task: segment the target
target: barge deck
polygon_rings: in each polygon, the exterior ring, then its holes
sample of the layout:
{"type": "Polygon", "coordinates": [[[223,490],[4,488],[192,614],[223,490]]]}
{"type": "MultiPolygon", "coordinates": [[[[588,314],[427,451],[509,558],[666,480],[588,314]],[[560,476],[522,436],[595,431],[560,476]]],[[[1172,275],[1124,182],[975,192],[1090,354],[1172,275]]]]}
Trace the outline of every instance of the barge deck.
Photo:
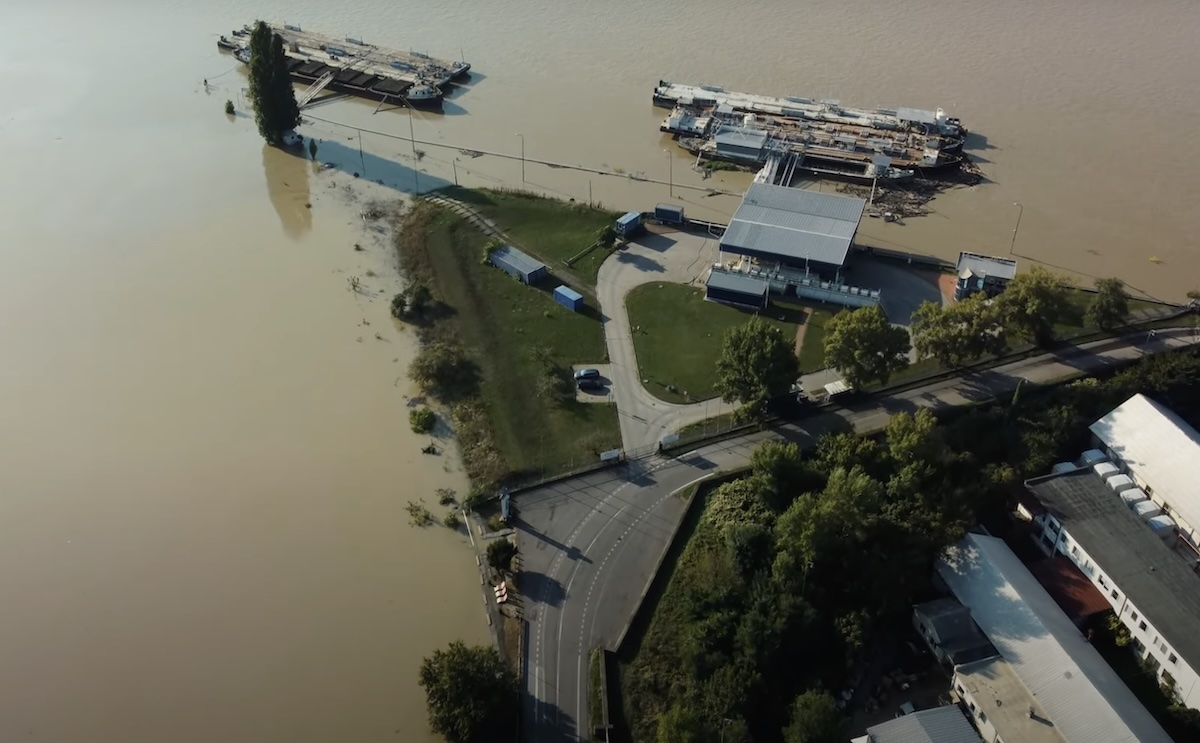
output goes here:
{"type": "MultiPolygon", "coordinates": [[[[302,107],[325,89],[385,102],[395,101],[422,108],[441,108],[441,89],[466,76],[471,68],[468,63],[439,60],[417,52],[406,52],[377,46],[349,37],[339,40],[327,35],[302,30],[298,26],[271,24],[271,29],[282,38],[290,75],[294,81],[309,86],[299,97],[302,107]]],[[[241,62],[248,63],[250,26],[218,38],[218,49],[232,52],[241,62]]]]}

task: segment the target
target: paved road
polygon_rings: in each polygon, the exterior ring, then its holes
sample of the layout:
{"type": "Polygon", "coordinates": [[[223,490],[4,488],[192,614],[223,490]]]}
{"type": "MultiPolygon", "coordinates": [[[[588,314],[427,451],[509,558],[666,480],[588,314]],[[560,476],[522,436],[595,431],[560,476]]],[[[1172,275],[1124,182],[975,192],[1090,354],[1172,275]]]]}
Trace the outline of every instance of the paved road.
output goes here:
{"type": "Polygon", "coordinates": [[[658,399],[643,387],[636,359],[625,299],[630,290],[640,285],[655,282],[686,284],[697,282],[717,258],[717,241],[706,236],[684,232],[665,231],[648,233],[611,256],[601,265],[598,276],[597,293],[603,315],[606,343],[611,364],[613,397],[618,409],[624,448],[628,451],[656,445],[663,435],[676,431],[684,426],[734,410],[734,406],[717,400],[688,405],[672,404],[658,399]]]}
{"type": "Polygon", "coordinates": [[[881,429],[896,412],[924,407],[937,408],[971,403],[1012,392],[1020,380],[1043,383],[1091,372],[1150,353],[1200,342],[1193,329],[1179,329],[1126,338],[1097,341],[1076,349],[1036,357],[870,401],[769,432],[758,433],[710,445],[674,459],[649,459],[526,492],[517,496],[518,536],[523,558],[521,585],[529,625],[525,653],[525,697],[523,740],[527,743],[552,743],[577,740],[587,733],[587,654],[598,644],[612,645],[619,636],[683,512],[683,502],[673,495],[681,488],[711,473],[745,464],[753,448],[763,440],[781,436],[803,443],[836,425],[849,425],[862,434],[881,429]]]}

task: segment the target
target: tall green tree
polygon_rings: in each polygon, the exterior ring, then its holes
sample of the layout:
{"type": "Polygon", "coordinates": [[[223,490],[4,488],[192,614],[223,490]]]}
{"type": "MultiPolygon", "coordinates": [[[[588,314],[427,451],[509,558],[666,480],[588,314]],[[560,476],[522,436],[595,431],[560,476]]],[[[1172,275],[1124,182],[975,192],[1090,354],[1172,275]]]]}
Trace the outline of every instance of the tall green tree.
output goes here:
{"type": "Polygon", "coordinates": [[[1124,284],[1119,278],[1101,278],[1096,281],[1096,292],[1090,301],[1085,312],[1085,320],[1088,324],[1105,330],[1109,330],[1121,324],[1129,316],[1129,303],[1124,284]]]}
{"type": "Polygon", "coordinates": [[[423,660],[419,672],[419,684],[426,692],[430,725],[433,730],[453,743],[477,743],[503,738],[512,728],[519,703],[517,678],[493,646],[468,646],[456,640],[444,650],[435,650],[433,655],[423,660]]]}
{"type": "Polygon", "coordinates": [[[798,696],[793,703],[790,722],[783,732],[784,743],[834,743],[846,740],[844,720],[836,707],[835,699],[826,691],[809,690],[798,696]]]}
{"type": "Polygon", "coordinates": [[[657,743],[707,743],[710,739],[699,715],[692,708],[677,703],[659,717],[656,739],[657,743]]]}
{"type": "Polygon", "coordinates": [[[970,362],[984,355],[1002,353],[1006,346],[1002,318],[998,304],[980,292],[947,307],[931,302],[923,302],[914,314],[912,320],[913,346],[920,358],[935,358],[942,366],[957,367],[970,362]]]}
{"type": "Polygon", "coordinates": [[[1054,324],[1067,318],[1072,310],[1068,296],[1069,285],[1063,278],[1040,266],[1036,266],[1027,272],[1019,275],[1011,281],[997,300],[1007,325],[1035,343],[1044,346],[1054,341],[1054,324]]]}
{"type": "Polygon", "coordinates": [[[881,307],[874,305],[847,312],[838,313],[827,322],[824,343],[825,359],[828,364],[839,371],[851,387],[860,388],[873,380],[884,384],[894,373],[908,366],[907,355],[911,348],[908,331],[891,325],[881,307]]]}
{"type": "Polygon", "coordinates": [[[780,329],[755,317],[746,324],[729,330],[724,337],[721,352],[717,362],[717,381],[715,388],[725,402],[740,402],[742,406],[737,413],[743,418],[762,417],[766,412],[767,404],[772,397],[788,392],[799,376],[799,364],[792,339],[785,338],[780,329]]]}
{"type": "Polygon", "coordinates": [[[301,119],[288,69],[282,38],[273,32],[265,22],[258,21],[250,36],[249,97],[253,105],[258,131],[268,144],[276,146],[282,143],[284,133],[296,127],[301,119]]]}

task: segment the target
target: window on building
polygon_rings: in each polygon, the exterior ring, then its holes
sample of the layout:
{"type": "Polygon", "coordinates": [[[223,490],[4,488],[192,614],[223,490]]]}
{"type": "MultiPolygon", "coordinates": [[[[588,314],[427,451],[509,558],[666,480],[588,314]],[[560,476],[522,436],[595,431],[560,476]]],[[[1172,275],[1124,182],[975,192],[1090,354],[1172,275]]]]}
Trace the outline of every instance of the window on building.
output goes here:
{"type": "Polygon", "coordinates": [[[1168,655],[1168,661],[1173,664],[1176,664],[1178,659],[1177,658],[1176,654],[1172,653],[1168,655]]]}
{"type": "Polygon", "coordinates": [[[1166,654],[1168,650],[1168,645],[1164,642],[1159,645],[1160,652],[1166,654]]]}
{"type": "Polygon", "coordinates": [[[1145,631],[1147,628],[1147,624],[1145,621],[1141,621],[1138,626],[1141,631],[1145,631]]]}
{"type": "Polygon", "coordinates": [[[1078,547],[1074,545],[1072,545],[1071,550],[1071,554],[1074,558],[1078,556],[1078,547]]]}
{"type": "Polygon", "coordinates": [[[1111,592],[1111,597],[1116,601],[1119,597],[1118,591],[1114,588],[1111,592]]]}
{"type": "Polygon", "coordinates": [[[973,701],[968,701],[968,706],[971,710],[972,712],[976,712],[976,707],[973,701]]]}
{"type": "Polygon", "coordinates": [[[986,713],[980,711],[979,715],[979,719],[981,723],[985,723],[987,722],[987,718],[986,713]]]}
{"type": "Polygon", "coordinates": [[[1104,576],[1102,575],[1098,577],[1098,579],[1099,584],[1103,587],[1107,587],[1107,582],[1104,576]]]}
{"type": "Polygon", "coordinates": [[[1136,611],[1132,611],[1131,616],[1132,621],[1137,621],[1139,617],[1138,612],[1136,611]]]}

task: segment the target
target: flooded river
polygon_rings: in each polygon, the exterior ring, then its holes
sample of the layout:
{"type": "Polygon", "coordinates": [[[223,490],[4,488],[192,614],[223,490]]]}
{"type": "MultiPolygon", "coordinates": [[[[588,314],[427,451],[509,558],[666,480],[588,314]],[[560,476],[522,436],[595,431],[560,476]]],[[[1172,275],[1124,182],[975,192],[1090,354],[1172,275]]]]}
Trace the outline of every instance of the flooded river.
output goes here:
{"type": "MultiPolygon", "coordinates": [[[[465,485],[452,461],[421,456],[407,422],[405,369],[414,345],[387,317],[386,299],[399,283],[380,235],[358,217],[365,201],[460,180],[468,185],[522,186],[521,162],[460,154],[460,146],[617,170],[686,185],[741,189],[744,175],[702,180],[656,128],[664,113],[649,106],[650,88],[659,77],[762,92],[840,98],[848,104],[945,107],[982,136],[977,154],[990,182],[938,197],[935,215],[901,226],[868,223],[864,236],[880,244],[950,257],[962,248],[1007,253],[1019,203],[1024,213],[1014,252],[1087,276],[1117,275],[1152,295],[1176,299],[1196,285],[1200,143],[1189,135],[1198,111],[1200,6],[1181,0],[1080,4],[925,0],[894,11],[823,0],[631,3],[434,0],[165,3],[131,0],[97,4],[7,2],[0,36],[6,176],[0,180],[0,406],[0,592],[6,603],[0,634],[0,740],[61,741],[427,741],[423,702],[414,678],[420,658],[453,638],[487,641],[471,547],[448,530],[409,528],[405,501],[465,485]],[[248,117],[222,114],[226,97],[244,111],[244,78],[214,39],[256,15],[446,56],[466,55],[479,73],[448,101],[445,115],[379,112],[365,102],[341,101],[310,109],[328,171],[262,146],[248,117]],[[454,145],[412,156],[409,124],[417,138],[454,145]]],[[[626,209],[674,199],[701,216],[728,217],[737,199],[527,164],[526,187],[626,209]]]]}

